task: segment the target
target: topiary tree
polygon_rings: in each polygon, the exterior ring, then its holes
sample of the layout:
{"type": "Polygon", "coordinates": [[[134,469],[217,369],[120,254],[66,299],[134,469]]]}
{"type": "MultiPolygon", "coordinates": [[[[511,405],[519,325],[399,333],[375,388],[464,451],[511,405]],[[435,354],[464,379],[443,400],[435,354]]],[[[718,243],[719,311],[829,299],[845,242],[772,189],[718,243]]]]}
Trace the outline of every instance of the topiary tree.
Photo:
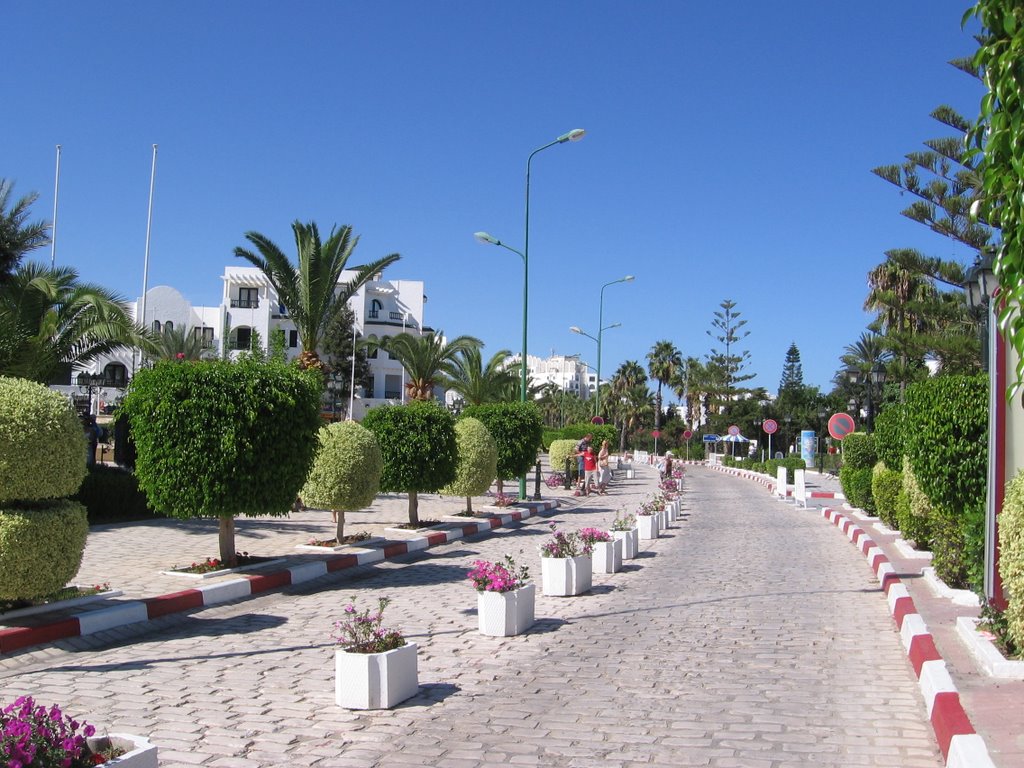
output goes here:
{"type": "Polygon", "coordinates": [[[579,440],[567,439],[558,439],[551,442],[549,449],[549,463],[553,472],[564,472],[566,467],[566,460],[570,458],[570,475],[577,466],[576,455],[576,446],[579,440]]]}
{"type": "Polygon", "coordinates": [[[540,411],[533,402],[504,402],[469,406],[463,412],[464,416],[479,419],[495,439],[498,450],[497,474],[499,492],[503,492],[503,481],[511,478],[524,477],[536,461],[543,427],[543,419],[540,411]]]}
{"type": "Polygon", "coordinates": [[[905,450],[903,432],[904,409],[901,403],[888,404],[885,410],[875,416],[874,425],[874,446],[879,460],[885,463],[886,467],[893,469],[901,467],[905,450]]]}
{"type": "Polygon", "coordinates": [[[1010,595],[1005,613],[1008,625],[1008,634],[1017,648],[1024,648],[1024,471],[1019,471],[1007,486],[1002,509],[999,516],[999,544],[1000,548],[999,569],[1004,589],[1010,595]]]}
{"type": "Polygon", "coordinates": [[[345,512],[370,506],[379,492],[383,463],[380,447],[374,433],[353,420],[326,425],[317,432],[318,444],[312,467],[300,494],[303,503],[322,509],[331,509],[336,515],[336,543],[341,544],[344,534],[345,512]]]}
{"type": "Polygon", "coordinates": [[[88,531],[87,513],[84,505],[62,498],[76,493],[85,476],[87,444],[81,423],[64,397],[40,384],[20,379],[0,377],[0,599],[17,600],[44,596],[61,588],[76,575],[79,569],[88,531]]]}
{"type": "Polygon", "coordinates": [[[843,492],[850,504],[868,512],[873,512],[875,508],[872,492],[872,471],[877,459],[872,435],[858,432],[847,435],[842,441],[843,465],[839,475],[843,492]]]}
{"type": "Polygon", "coordinates": [[[274,361],[266,362],[250,357],[234,363],[226,361],[165,362],[136,373],[120,408],[129,418],[137,451],[136,476],[153,509],[174,518],[217,518],[219,522],[219,547],[221,562],[236,565],[234,516],[286,516],[309,472],[316,446],[322,385],[319,373],[274,361]]]}
{"type": "Polygon", "coordinates": [[[496,476],[498,452],[496,443],[482,422],[470,417],[465,417],[456,422],[455,429],[458,455],[455,480],[441,489],[441,494],[466,496],[466,513],[472,513],[472,496],[486,493],[496,476]]]}
{"type": "Polygon", "coordinates": [[[401,406],[385,405],[369,410],[361,423],[375,435],[381,448],[383,459],[381,490],[403,492],[409,495],[409,524],[415,527],[419,526],[418,509],[418,492],[436,492],[455,480],[458,455],[453,416],[435,401],[412,401],[401,406]]]}
{"type": "Polygon", "coordinates": [[[933,546],[934,513],[928,498],[921,490],[908,458],[904,457],[902,480],[902,488],[898,495],[896,511],[898,526],[904,539],[914,542],[915,547],[920,550],[931,550],[933,546]]]}
{"type": "Polygon", "coordinates": [[[898,527],[897,512],[897,505],[899,494],[902,488],[902,473],[888,468],[884,461],[879,461],[872,470],[872,483],[871,488],[877,514],[886,525],[892,527],[898,527]]]}

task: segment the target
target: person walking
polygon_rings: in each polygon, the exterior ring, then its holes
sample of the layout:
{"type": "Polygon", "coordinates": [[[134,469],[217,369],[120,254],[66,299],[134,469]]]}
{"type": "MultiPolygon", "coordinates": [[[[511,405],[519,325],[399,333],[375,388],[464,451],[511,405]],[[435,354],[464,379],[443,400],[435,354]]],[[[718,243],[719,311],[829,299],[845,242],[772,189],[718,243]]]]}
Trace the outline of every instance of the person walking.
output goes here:
{"type": "Polygon", "coordinates": [[[597,457],[598,469],[598,491],[600,495],[606,495],[611,476],[609,464],[609,440],[603,440],[597,457]]]}
{"type": "Polygon", "coordinates": [[[585,470],[583,456],[586,449],[590,446],[592,439],[592,434],[586,434],[576,445],[577,467],[577,475],[578,487],[585,488],[582,484],[585,470]]]}
{"type": "Polygon", "coordinates": [[[591,484],[593,484],[595,491],[599,491],[598,464],[597,456],[594,452],[592,446],[588,443],[583,454],[582,458],[584,466],[584,478],[582,495],[589,495],[591,484]]]}

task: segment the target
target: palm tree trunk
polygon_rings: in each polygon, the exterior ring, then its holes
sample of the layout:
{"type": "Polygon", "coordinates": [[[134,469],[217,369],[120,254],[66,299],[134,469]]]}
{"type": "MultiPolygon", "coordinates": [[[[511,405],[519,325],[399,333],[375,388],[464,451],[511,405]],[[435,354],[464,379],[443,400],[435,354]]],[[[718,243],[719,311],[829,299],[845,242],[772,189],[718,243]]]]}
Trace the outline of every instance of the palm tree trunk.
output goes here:
{"type": "Polygon", "coordinates": [[[409,491],[409,498],[408,510],[409,516],[409,524],[414,527],[419,527],[418,510],[418,491],[409,491]]]}
{"type": "Polygon", "coordinates": [[[223,564],[229,567],[233,567],[237,565],[237,560],[235,544],[235,522],[233,516],[221,516],[219,519],[219,533],[218,531],[220,559],[223,564]]]}

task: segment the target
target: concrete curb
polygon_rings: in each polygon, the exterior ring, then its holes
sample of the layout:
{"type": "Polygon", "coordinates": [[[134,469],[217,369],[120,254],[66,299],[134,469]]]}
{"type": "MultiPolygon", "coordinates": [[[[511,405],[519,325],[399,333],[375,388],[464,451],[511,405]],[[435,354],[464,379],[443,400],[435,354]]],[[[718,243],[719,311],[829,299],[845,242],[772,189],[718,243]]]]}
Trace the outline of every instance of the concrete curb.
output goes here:
{"type": "Polygon", "coordinates": [[[896,575],[894,568],[882,550],[854,520],[841,512],[825,507],[820,514],[842,531],[864,556],[881,584],[909,659],[915,671],[937,741],[948,768],[995,768],[982,737],[977,734],[962,705],[955,685],[924,621],[918,612],[906,587],[896,575]]]}
{"type": "Polygon", "coordinates": [[[238,578],[154,597],[120,603],[104,608],[76,613],[69,617],[36,626],[0,629],[0,655],[59,640],[88,635],[118,627],[156,619],[163,616],[245,598],[309,581],[337,571],[394,558],[484,532],[535,516],[558,507],[558,500],[517,502],[517,506],[525,509],[475,520],[445,531],[439,531],[351,554],[332,555],[323,560],[300,564],[267,574],[242,575],[238,578]]]}
{"type": "MultiPolygon", "coordinates": [[[[774,493],[777,482],[775,478],[758,473],[733,467],[724,467],[720,465],[706,464],[708,468],[736,477],[755,481],[767,488],[770,492],[774,493]]],[[[840,492],[816,491],[806,491],[804,496],[808,499],[828,499],[845,500],[845,496],[840,492]]],[[[793,497],[793,490],[787,486],[786,497],[793,497]]]]}

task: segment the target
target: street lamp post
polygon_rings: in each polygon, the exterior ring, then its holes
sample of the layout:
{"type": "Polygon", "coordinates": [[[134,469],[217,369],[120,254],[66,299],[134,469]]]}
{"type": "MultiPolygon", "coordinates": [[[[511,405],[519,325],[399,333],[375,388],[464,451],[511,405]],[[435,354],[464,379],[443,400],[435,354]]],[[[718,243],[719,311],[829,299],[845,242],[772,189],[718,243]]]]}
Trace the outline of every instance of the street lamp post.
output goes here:
{"type": "Polygon", "coordinates": [[[599,319],[597,366],[596,372],[597,376],[597,381],[595,411],[595,416],[600,416],[600,389],[601,361],[603,324],[603,301],[604,291],[608,286],[619,283],[631,282],[635,279],[633,275],[627,275],[622,278],[608,282],[601,287],[599,309],[599,319]]]}
{"type": "Polygon", "coordinates": [[[599,328],[598,336],[595,337],[587,333],[578,326],[571,326],[569,330],[574,333],[585,336],[589,338],[597,343],[597,359],[595,397],[595,417],[600,417],[600,369],[601,351],[603,330],[621,327],[621,323],[617,322],[610,325],[599,328]]]}
{"type": "Polygon", "coordinates": [[[93,404],[93,398],[95,393],[97,400],[107,395],[103,388],[106,384],[106,380],[104,374],[90,374],[82,371],[77,377],[76,382],[81,392],[87,395],[88,399],[88,411],[86,416],[93,416],[98,414],[98,407],[94,409],[93,404]]]}
{"type": "MultiPolygon", "coordinates": [[[[530,153],[527,160],[525,194],[525,212],[524,247],[522,253],[483,232],[476,233],[477,239],[487,243],[501,246],[518,254],[522,257],[524,267],[523,292],[522,351],[521,368],[521,389],[520,400],[525,403],[527,399],[527,370],[528,318],[529,268],[529,223],[530,179],[532,159],[538,153],[553,146],[565,143],[579,141],[585,134],[585,129],[573,129],[530,153]]],[[[526,499],[526,480],[525,475],[520,478],[519,499],[526,499]]]]}

